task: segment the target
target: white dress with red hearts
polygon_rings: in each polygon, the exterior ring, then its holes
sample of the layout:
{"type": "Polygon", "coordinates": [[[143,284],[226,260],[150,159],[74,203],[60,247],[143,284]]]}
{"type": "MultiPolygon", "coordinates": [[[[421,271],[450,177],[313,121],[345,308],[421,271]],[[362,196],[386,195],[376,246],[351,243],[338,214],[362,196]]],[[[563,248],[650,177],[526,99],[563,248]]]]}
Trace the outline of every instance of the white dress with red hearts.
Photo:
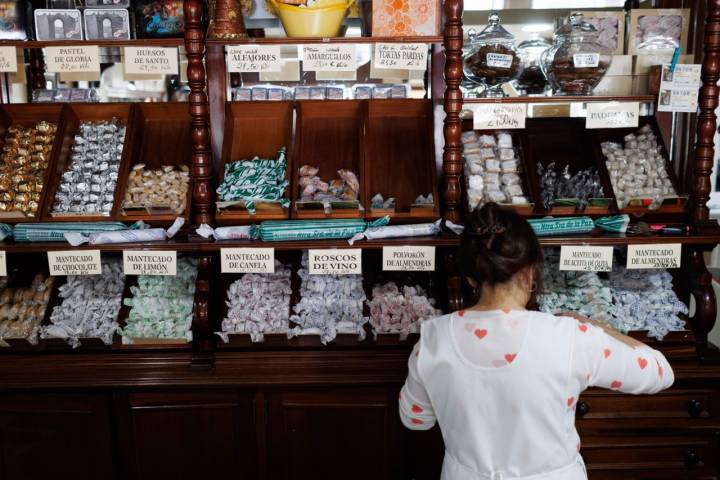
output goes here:
{"type": "Polygon", "coordinates": [[[523,310],[474,311],[465,310],[424,322],[421,328],[421,337],[409,359],[409,375],[400,395],[400,415],[405,427],[418,430],[430,429],[438,421],[442,431],[446,450],[442,473],[442,480],[583,480],[587,478],[583,462],[579,455],[580,441],[575,425],[575,409],[580,392],[591,386],[606,388],[632,394],[655,393],[672,385],[674,377],[671,367],[661,353],[649,347],[632,348],[606,334],[602,329],[565,317],[523,310]]]}

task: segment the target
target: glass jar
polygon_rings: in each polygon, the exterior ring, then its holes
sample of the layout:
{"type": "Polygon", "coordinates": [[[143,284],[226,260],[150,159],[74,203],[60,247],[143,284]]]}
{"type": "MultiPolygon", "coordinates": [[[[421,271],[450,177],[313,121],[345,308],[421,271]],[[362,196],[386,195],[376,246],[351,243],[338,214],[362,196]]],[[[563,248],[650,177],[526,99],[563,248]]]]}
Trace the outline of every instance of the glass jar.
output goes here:
{"type": "Polygon", "coordinates": [[[522,72],[517,80],[518,88],[525,94],[543,94],[547,85],[547,80],[542,70],[541,62],[542,56],[552,45],[543,38],[536,35],[534,38],[524,41],[518,45],[517,51],[521,61],[522,68],[522,72]]]}
{"type": "Polygon", "coordinates": [[[478,33],[471,29],[468,34],[469,46],[463,58],[463,70],[467,79],[485,88],[483,95],[487,97],[501,97],[505,96],[501,85],[516,78],[521,73],[521,62],[516,50],[514,36],[500,25],[500,17],[496,12],[492,12],[489,17],[488,25],[482,31],[478,33]]]}
{"type": "Polygon", "coordinates": [[[581,13],[572,13],[569,18],[568,22],[557,30],[553,37],[553,46],[543,54],[541,65],[545,74],[552,87],[557,93],[571,95],[589,95],[602,79],[607,71],[611,61],[611,55],[598,40],[599,33],[591,24],[585,21],[581,13]]]}

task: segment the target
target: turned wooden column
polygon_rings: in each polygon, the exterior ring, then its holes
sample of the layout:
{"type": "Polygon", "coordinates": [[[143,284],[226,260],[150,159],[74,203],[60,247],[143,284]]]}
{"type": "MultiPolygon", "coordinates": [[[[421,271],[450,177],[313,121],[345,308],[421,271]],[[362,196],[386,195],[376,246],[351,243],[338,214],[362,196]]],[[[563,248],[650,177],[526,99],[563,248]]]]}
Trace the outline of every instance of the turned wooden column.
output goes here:
{"type": "Polygon", "coordinates": [[[706,19],[703,49],[704,53],[702,68],[702,86],[699,96],[699,104],[700,112],[697,123],[697,139],[695,149],[695,155],[693,189],[693,210],[692,215],[695,222],[709,220],[709,210],[707,206],[711,190],[711,177],[714,159],[714,136],[717,126],[715,111],[718,106],[718,96],[720,92],[717,83],[720,78],[720,0],[707,0],[708,14],[706,19]]]}
{"type": "Polygon", "coordinates": [[[444,132],[443,170],[444,174],[443,189],[443,194],[445,202],[445,218],[456,223],[461,220],[460,207],[461,195],[460,176],[462,169],[461,133],[462,125],[459,115],[462,108],[462,93],[459,89],[462,77],[462,57],[463,35],[462,22],[463,0],[446,0],[445,5],[446,21],[444,35],[444,43],[446,59],[444,72],[446,85],[444,97],[444,108],[446,115],[444,122],[444,132]]]}
{"type": "Polygon", "coordinates": [[[32,90],[41,89],[46,89],[45,74],[45,67],[42,49],[36,48],[30,49],[30,63],[31,85],[32,90]]]}
{"type": "Polygon", "coordinates": [[[213,215],[211,210],[213,197],[211,182],[212,168],[212,156],[210,148],[209,121],[208,102],[206,92],[206,75],[204,63],[205,43],[205,34],[202,28],[203,4],[202,0],[184,0],[185,29],[185,48],[188,59],[187,76],[191,92],[189,96],[189,110],[192,117],[190,131],[192,142],[191,173],[193,185],[194,224],[212,223],[213,215]]]}

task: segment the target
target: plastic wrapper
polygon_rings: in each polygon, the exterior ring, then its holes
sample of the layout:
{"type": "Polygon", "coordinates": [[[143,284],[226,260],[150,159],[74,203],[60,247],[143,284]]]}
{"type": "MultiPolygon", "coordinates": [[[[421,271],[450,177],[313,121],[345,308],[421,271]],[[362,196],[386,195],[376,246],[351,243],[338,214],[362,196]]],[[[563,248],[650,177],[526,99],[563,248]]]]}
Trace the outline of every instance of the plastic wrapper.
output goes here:
{"type": "Polygon", "coordinates": [[[420,322],[442,315],[442,311],[434,307],[435,300],[427,296],[427,292],[419,286],[404,286],[401,291],[395,283],[390,282],[381,286],[376,284],[372,291],[372,300],[367,302],[370,313],[370,321],[374,335],[388,333],[399,334],[401,340],[405,340],[409,333],[419,333],[420,322]]]}
{"type": "Polygon", "coordinates": [[[366,222],[360,219],[309,220],[266,221],[261,223],[259,230],[260,238],[264,241],[278,241],[312,239],[338,239],[349,238],[367,228],[387,225],[390,217],[386,216],[371,222],[366,222]]]}
{"type": "Polygon", "coordinates": [[[349,169],[340,169],[337,172],[339,178],[333,179],[328,182],[323,181],[318,175],[319,171],[318,167],[307,165],[302,165],[299,170],[299,176],[298,181],[299,187],[299,196],[301,201],[321,201],[328,204],[333,201],[355,201],[358,199],[359,185],[359,181],[357,175],[349,169]]]}
{"type": "Polygon", "coordinates": [[[121,222],[100,221],[102,222],[54,222],[32,223],[20,223],[16,224],[13,230],[13,235],[16,242],[42,242],[65,241],[65,233],[78,233],[84,236],[88,236],[92,233],[125,230],[129,228],[121,222]]]}
{"type": "Polygon", "coordinates": [[[93,245],[119,243],[139,243],[155,241],[162,241],[173,237],[184,224],[184,218],[178,217],[170,228],[166,230],[161,228],[144,228],[144,223],[138,222],[128,229],[122,230],[93,232],[87,235],[77,232],[67,232],[64,234],[65,238],[71,245],[76,246],[86,243],[93,245]]]}
{"type": "Polygon", "coordinates": [[[600,228],[608,232],[621,233],[626,232],[630,219],[628,215],[614,215],[597,218],[596,221],[589,217],[568,217],[533,219],[528,219],[528,221],[535,232],[537,236],[546,236],[590,233],[595,227],[600,228]]]}
{"type": "Polygon", "coordinates": [[[37,274],[33,279],[29,287],[14,288],[8,286],[7,276],[0,281],[0,346],[8,346],[4,339],[24,339],[33,344],[37,344],[38,336],[50,297],[55,277],[47,277],[43,274],[37,274]]]}
{"type": "Polygon", "coordinates": [[[178,166],[166,165],[158,169],[150,170],[143,164],[135,164],[129,174],[123,206],[124,209],[139,208],[149,209],[154,208],[170,209],[175,215],[181,215],[186,211],[190,182],[189,168],[185,165],[178,166]]]}
{"type": "Polygon", "coordinates": [[[540,181],[541,195],[544,207],[548,210],[552,208],[557,199],[572,199],[577,200],[577,209],[582,210],[587,206],[589,199],[603,198],[605,194],[597,170],[592,167],[581,170],[574,174],[570,173],[568,164],[561,172],[553,162],[546,167],[539,163],[537,168],[540,181]]]}
{"type": "Polygon", "coordinates": [[[242,226],[233,226],[213,228],[206,224],[203,224],[195,230],[197,234],[205,238],[210,238],[211,236],[216,240],[249,240],[257,238],[258,234],[257,229],[254,225],[242,226]]]}
{"type": "Polygon", "coordinates": [[[348,244],[353,245],[355,241],[365,239],[370,240],[386,238],[408,237],[421,236],[430,236],[439,234],[441,231],[441,219],[433,223],[400,225],[373,227],[367,228],[366,230],[357,233],[348,240],[348,244]]]}

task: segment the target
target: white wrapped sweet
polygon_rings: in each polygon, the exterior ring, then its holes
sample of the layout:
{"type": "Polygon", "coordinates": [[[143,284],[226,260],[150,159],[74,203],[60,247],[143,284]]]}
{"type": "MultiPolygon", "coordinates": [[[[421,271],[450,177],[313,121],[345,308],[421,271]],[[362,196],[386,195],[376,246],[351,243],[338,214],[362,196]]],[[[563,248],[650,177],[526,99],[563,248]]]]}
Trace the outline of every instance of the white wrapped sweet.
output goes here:
{"type": "Polygon", "coordinates": [[[227,316],[222,322],[222,332],[217,333],[224,341],[228,342],[228,334],[248,334],[254,343],[264,342],[264,334],[286,334],[289,328],[290,298],[292,293],[291,282],[291,271],[276,260],[275,265],[275,272],[270,274],[246,274],[240,279],[231,284],[228,289],[226,302],[228,309],[227,316]]]}
{"type": "Polygon", "coordinates": [[[403,286],[402,294],[395,283],[389,282],[382,286],[376,285],[372,292],[372,300],[367,302],[370,313],[370,321],[375,335],[385,333],[399,334],[404,341],[409,333],[419,333],[419,326],[422,321],[436,317],[442,314],[441,310],[435,308],[435,300],[428,297],[426,292],[419,286],[403,286]]]}
{"type": "Polygon", "coordinates": [[[362,275],[310,275],[308,268],[308,254],[304,251],[302,261],[302,268],[297,272],[301,279],[300,300],[293,308],[294,313],[289,319],[298,326],[288,330],[288,338],[300,335],[314,334],[320,336],[323,344],[333,341],[337,334],[356,334],[361,342],[365,337],[364,325],[369,320],[363,316],[363,306],[366,296],[362,286],[362,275]]]}
{"type": "Polygon", "coordinates": [[[74,348],[80,346],[82,338],[98,338],[107,345],[112,344],[114,334],[118,329],[117,319],[122,303],[122,296],[125,284],[125,280],[120,259],[104,259],[102,266],[102,275],[96,276],[67,276],[67,282],[59,287],[59,296],[63,299],[61,304],[55,307],[50,317],[51,324],[41,328],[41,338],[59,338],[64,339],[74,348]]]}

